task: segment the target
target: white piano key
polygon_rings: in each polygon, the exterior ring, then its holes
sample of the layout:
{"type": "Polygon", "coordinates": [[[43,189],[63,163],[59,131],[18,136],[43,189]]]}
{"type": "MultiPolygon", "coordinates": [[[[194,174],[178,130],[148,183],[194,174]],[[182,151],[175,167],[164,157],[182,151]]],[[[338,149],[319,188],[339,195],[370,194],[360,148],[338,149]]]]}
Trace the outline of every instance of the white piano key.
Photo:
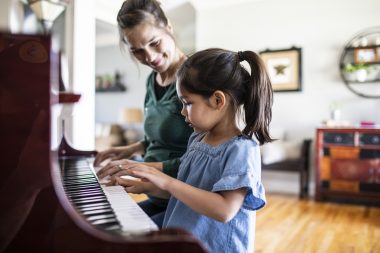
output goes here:
{"type": "Polygon", "coordinates": [[[154,230],[158,230],[157,226],[150,218],[137,204],[125,191],[123,187],[119,186],[102,186],[103,189],[111,206],[114,210],[117,217],[122,227],[123,231],[130,232],[141,232],[154,230]]]}

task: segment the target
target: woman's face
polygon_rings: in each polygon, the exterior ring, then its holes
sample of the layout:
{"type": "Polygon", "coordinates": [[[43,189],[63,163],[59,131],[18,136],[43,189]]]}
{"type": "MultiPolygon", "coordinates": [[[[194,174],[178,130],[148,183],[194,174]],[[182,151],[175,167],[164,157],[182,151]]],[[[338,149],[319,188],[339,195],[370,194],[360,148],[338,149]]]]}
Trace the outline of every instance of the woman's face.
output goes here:
{"type": "Polygon", "coordinates": [[[159,27],[150,22],[144,22],[131,29],[124,29],[124,38],[127,43],[129,47],[130,52],[134,55],[139,62],[150,67],[159,73],[165,72],[171,65],[175,56],[176,48],[175,42],[171,36],[171,32],[169,27],[159,27]]]}

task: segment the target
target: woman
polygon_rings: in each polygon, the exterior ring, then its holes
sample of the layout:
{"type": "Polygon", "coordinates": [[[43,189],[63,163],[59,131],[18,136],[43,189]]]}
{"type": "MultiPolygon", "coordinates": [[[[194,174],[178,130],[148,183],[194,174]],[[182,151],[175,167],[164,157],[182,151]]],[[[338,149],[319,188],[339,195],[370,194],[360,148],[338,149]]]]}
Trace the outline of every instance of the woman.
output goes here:
{"type": "MultiPolygon", "coordinates": [[[[180,112],[182,106],[176,94],[175,75],[177,70],[186,58],[185,54],[177,47],[173,35],[173,30],[158,2],[154,0],[127,0],[123,4],[118,14],[117,19],[121,43],[127,47],[133,57],[143,64],[152,68],[152,72],[149,76],[146,85],[145,109],[144,114],[144,140],[128,146],[111,148],[99,153],[96,157],[94,164],[98,166],[101,162],[107,159],[113,160],[97,173],[100,178],[120,172],[124,167],[132,162],[123,158],[128,158],[137,153],[143,154],[144,162],[149,162],[149,165],[169,175],[176,177],[179,164],[179,159],[185,152],[189,136],[193,131],[186,123],[180,112]]],[[[147,200],[139,203],[143,210],[160,226],[162,222],[168,200],[151,197],[147,200]]],[[[138,183],[134,181],[134,187],[144,188],[144,182],[138,183]]]]}

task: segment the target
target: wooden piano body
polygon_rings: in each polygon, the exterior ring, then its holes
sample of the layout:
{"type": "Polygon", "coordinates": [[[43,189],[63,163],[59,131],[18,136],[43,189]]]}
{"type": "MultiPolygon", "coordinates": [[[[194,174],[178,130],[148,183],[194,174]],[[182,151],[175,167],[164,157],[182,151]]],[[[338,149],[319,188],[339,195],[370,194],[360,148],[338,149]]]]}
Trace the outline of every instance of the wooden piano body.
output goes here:
{"type": "Polygon", "coordinates": [[[61,172],[58,161],[60,156],[64,155],[79,156],[94,156],[95,152],[82,152],[69,147],[64,139],[59,150],[52,150],[51,131],[51,107],[58,102],[59,97],[57,92],[58,82],[58,55],[51,50],[51,41],[50,36],[0,33],[0,138],[1,142],[0,151],[1,158],[0,195],[0,252],[134,252],[186,252],[197,253],[206,252],[199,242],[188,232],[178,229],[167,229],[134,235],[126,235],[108,232],[92,225],[76,210],[63,190],[61,172]]]}

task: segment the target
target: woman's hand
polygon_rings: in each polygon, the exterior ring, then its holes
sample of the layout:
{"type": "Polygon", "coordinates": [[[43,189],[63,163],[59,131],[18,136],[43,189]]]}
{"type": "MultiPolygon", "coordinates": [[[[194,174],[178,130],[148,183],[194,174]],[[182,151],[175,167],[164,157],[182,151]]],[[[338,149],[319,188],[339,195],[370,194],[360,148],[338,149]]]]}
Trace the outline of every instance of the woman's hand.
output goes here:
{"type": "Polygon", "coordinates": [[[111,161],[115,160],[119,160],[123,158],[128,158],[134,154],[132,153],[136,152],[129,146],[124,146],[126,147],[115,147],[102,151],[97,154],[94,162],[94,166],[99,166],[101,162],[105,161],[103,160],[111,159],[111,161]]]}
{"type": "Polygon", "coordinates": [[[144,145],[140,142],[136,142],[136,143],[126,146],[120,147],[114,147],[98,153],[96,157],[94,162],[94,166],[99,166],[101,162],[102,162],[107,159],[110,159],[111,161],[118,160],[131,157],[133,154],[138,153],[143,153],[145,149],[144,145]]]}

